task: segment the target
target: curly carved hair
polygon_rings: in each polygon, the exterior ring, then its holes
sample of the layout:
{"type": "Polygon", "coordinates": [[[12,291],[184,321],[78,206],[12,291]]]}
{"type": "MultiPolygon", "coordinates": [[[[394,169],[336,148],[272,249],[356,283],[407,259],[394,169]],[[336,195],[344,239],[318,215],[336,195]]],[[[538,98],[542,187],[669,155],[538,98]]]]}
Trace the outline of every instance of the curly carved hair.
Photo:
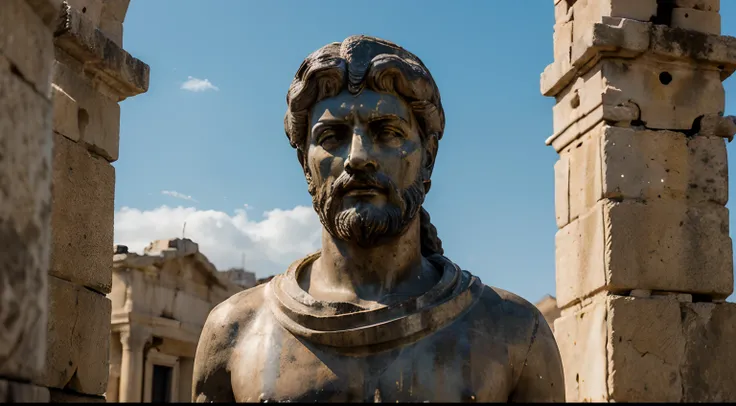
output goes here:
{"type": "MultiPolygon", "coordinates": [[[[425,162],[423,174],[427,191],[429,190],[430,178],[438,147],[438,141],[442,138],[445,122],[439,91],[429,71],[419,58],[399,46],[388,41],[368,36],[350,36],[341,43],[331,43],[310,54],[303,62],[297,72],[287,94],[287,110],[284,121],[285,131],[292,147],[296,149],[299,161],[304,170],[311,193],[314,193],[310,173],[305,163],[306,147],[309,131],[309,114],[312,107],[319,101],[335,96],[345,89],[356,95],[365,88],[375,91],[396,94],[408,103],[419,126],[423,144],[431,161],[425,162]]],[[[441,241],[427,211],[422,207],[420,214],[422,255],[443,254],[441,241]]]]}

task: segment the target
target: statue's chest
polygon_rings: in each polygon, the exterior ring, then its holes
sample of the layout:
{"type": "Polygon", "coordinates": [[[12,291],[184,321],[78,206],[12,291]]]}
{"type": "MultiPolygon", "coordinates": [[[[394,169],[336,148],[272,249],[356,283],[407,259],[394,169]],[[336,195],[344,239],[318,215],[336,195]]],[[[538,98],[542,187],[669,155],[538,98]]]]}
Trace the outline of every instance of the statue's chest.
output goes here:
{"type": "MultiPolygon", "coordinates": [[[[484,401],[507,401],[510,391],[511,376],[505,349],[499,347],[496,352],[473,353],[476,345],[463,334],[456,331],[439,332],[404,347],[367,356],[354,356],[340,355],[332,349],[315,346],[290,334],[278,326],[270,325],[256,333],[251,333],[241,337],[233,355],[231,367],[231,376],[235,397],[238,402],[281,401],[323,402],[328,401],[359,402],[407,402],[438,401],[461,402],[484,401]]],[[[493,347],[492,343],[485,348],[493,347]]]]}

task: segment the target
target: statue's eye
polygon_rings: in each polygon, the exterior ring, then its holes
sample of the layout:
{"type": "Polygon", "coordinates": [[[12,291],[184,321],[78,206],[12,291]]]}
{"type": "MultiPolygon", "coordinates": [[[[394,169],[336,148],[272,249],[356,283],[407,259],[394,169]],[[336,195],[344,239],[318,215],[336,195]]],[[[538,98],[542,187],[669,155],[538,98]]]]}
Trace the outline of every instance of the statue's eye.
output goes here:
{"type": "Polygon", "coordinates": [[[319,145],[326,149],[332,148],[338,144],[338,136],[337,132],[328,129],[322,132],[319,137],[319,145]]]}
{"type": "Polygon", "coordinates": [[[379,135],[379,139],[384,142],[395,143],[399,143],[404,137],[403,133],[400,129],[390,126],[386,126],[380,129],[379,135]]]}

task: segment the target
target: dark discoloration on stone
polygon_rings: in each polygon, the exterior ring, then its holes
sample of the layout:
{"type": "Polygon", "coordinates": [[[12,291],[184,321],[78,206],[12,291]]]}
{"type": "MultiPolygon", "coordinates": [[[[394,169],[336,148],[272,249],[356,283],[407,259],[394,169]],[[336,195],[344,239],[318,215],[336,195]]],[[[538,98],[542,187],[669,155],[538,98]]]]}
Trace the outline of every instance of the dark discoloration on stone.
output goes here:
{"type": "Polygon", "coordinates": [[[235,295],[212,310],[204,327],[195,358],[193,399],[198,402],[319,401],[368,402],[564,401],[564,387],[560,354],[548,325],[535,307],[511,293],[488,287],[443,256],[441,242],[422,203],[428,191],[438,144],[444,130],[444,114],[437,87],[425,65],[415,56],[392,43],[370,37],[358,36],[325,46],[308,57],[298,71],[287,97],[286,132],[305,170],[315,208],[323,225],[322,250],[297,262],[268,283],[235,295]]]}
{"type": "Polygon", "coordinates": [[[51,142],[50,133],[50,102],[36,92],[33,86],[15,73],[0,53],[0,113],[0,148],[7,153],[0,154],[0,243],[4,247],[0,252],[0,335],[0,376],[21,380],[30,380],[44,368],[47,301],[47,281],[50,199],[51,178],[49,168],[51,142]]]}

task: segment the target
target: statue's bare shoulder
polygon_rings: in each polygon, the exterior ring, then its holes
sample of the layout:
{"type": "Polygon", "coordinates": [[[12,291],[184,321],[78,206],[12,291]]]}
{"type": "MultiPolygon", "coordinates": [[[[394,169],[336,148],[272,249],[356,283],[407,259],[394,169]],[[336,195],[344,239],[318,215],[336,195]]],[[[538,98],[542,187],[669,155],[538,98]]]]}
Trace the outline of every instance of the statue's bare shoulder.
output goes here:
{"type": "Polygon", "coordinates": [[[235,402],[230,376],[231,370],[230,364],[232,351],[240,337],[263,304],[263,294],[266,283],[238,293],[214,307],[208,316],[202,331],[196,352],[193,382],[193,400],[197,402],[235,402]]]}
{"type": "Polygon", "coordinates": [[[552,401],[564,401],[564,382],[561,358],[552,332],[540,311],[535,306],[519,296],[499,288],[485,286],[479,303],[473,311],[477,317],[485,319],[484,325],[488,328],[489,332],[497,337],[502,337],[507,343],[512,364],[515,384],[514,392],[509,400],[517,402],[552,401]]]}

